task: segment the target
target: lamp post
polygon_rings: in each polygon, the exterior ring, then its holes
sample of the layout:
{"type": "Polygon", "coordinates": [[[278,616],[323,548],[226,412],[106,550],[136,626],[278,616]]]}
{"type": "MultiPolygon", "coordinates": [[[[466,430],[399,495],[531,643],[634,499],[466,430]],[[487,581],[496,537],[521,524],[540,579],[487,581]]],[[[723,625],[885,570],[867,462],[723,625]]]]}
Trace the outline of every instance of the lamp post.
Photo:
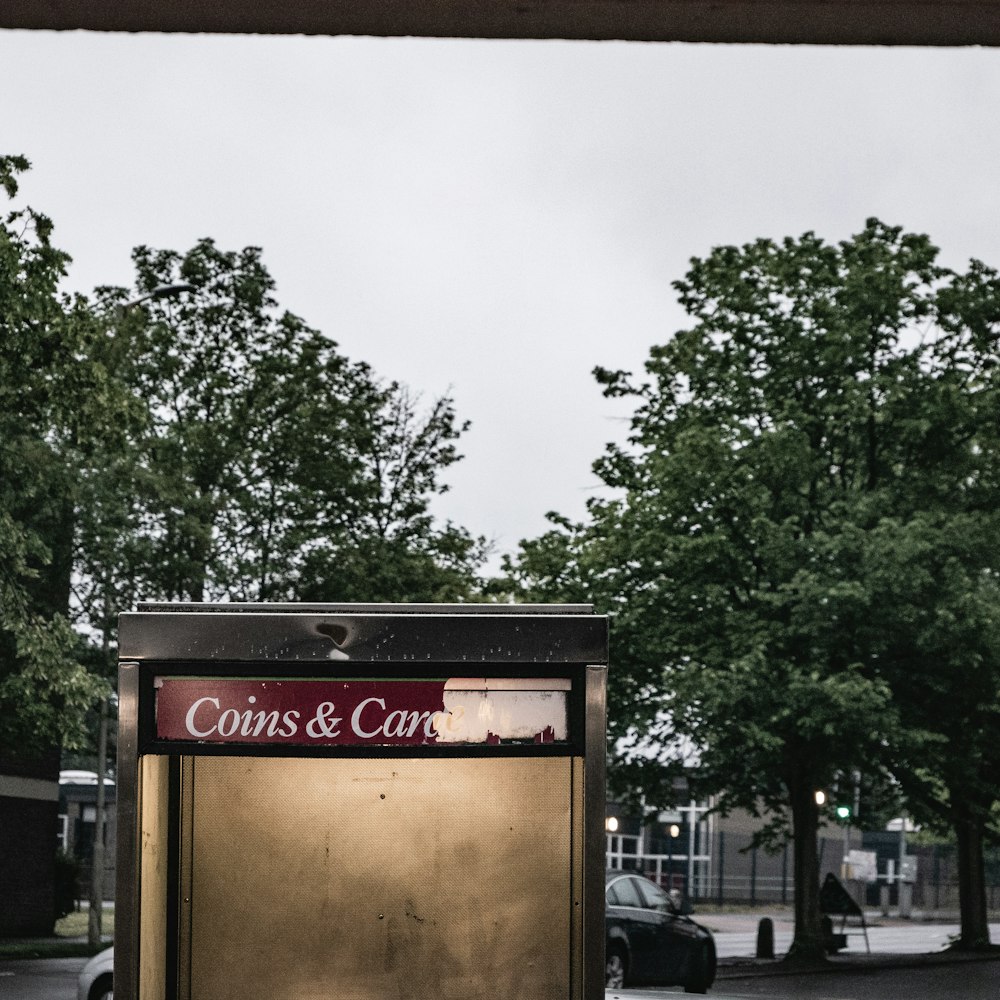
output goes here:
{"type": "Polygon", "coordinates": [[[672,822],[667,829],[668,837],[668,890],[673,890],[673,863],[674,841],[680,834],[680,828],[678,824],[672,822]]]}
{"type": "MultiPolygon", "coordinates": [[[[109,698],[101,697],[97,757],[97,781],[95,807],[95,824],[91,868],[88,923],[88,945],[95,949],[101,945],[104,895],[104,846],[106,807],[105,782],[107,769],[108,711],[109,698]]],[[[119,318],[131,309],[147,301],[164,298],[169,298],[194,290],[194,286],[186,283],[175,283],[158,286],[118,307],[119,318]]],[[[110,629],[107,595],[102,633],[102,649],[104,662],[108,661],[110,654],[110,629]]]]}
{"type": "Polygon", "coordinates": [[[149,291],[122,304],[119,308],[122,314],[146,301],[164,298],[169,298],[184,293],[194,291],[196,287],[187,283],[172,283],[158,286],[149,291]]]}

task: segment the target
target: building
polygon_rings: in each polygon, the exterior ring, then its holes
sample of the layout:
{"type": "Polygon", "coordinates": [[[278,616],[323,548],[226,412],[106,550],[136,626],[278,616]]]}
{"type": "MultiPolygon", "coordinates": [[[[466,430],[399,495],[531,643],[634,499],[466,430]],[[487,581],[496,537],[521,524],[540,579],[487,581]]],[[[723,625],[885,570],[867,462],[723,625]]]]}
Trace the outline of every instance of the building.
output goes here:
{"type": "MultiPolygon", "coordinates": [[[[57,834],[58,845],[79,862],[81,874],[79,889],[81,899],[89,897],[90,880],[96,822],[97,777],[96,772],[77,770],[62,770],[59,776],[59,826],[57,834]]],[[[113,901],[115,892],[116,822],[116,805],[115,782],[105,777],[104,873],[103,893],[105,900],[113,901]]]]}
{"type": "MultiPolygon", "coordinates": [[[[762,820],[740,809],[724,816],[712,811],[713,801],[690,801],[674,810],[659,812],[644,823],[614,802],[608,804],[606,830],[608,868],[639,870],[669,889],[677,889],[695,901],[719,904],[792,904],[793,898],[794,851],[790,842],[773,851],[754,846],[754,837],[762,828],[762,820]]],[[[848,851],[862,848],[861,830],[827,826],[820,831],[819,856],[821,876],[830,871],[839,877],[848,851]]]]}
{"type": "Polygon", "coordinates": [[[52,751],[24,758],[11,751],[0,751],[0,901],[0,936],[44,935],[51,932],[55,918],[55,859],[59,804],[59,752],[52,751]]]}

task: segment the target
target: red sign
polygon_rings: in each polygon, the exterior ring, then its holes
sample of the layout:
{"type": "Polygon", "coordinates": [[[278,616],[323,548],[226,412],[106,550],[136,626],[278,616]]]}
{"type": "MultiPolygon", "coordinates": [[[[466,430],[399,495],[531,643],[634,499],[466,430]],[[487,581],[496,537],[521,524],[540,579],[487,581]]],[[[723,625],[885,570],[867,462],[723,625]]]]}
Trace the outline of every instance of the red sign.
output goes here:
{"type": "Polygon", "coordinates": [[[392,745],[413,746],[465,743],[550,742],[567,740],[566,681],[498,681],[457,679],[415,680],[282,680],[181,678],[156,678],[156,734],[159,739],[217,743],[311,745],[392,745]]]}

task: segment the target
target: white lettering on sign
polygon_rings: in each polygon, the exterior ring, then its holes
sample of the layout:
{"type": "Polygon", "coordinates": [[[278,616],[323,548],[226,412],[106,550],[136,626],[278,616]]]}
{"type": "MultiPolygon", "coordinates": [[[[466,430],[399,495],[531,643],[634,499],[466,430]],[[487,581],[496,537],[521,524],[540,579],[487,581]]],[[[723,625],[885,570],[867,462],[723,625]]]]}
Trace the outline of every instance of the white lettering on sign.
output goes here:
{"type": "Polygon", "coordinates": [[[334,702],[323,702],[317,708],[316,715],[306,726],[306,734],[315,738],[334,738],[340,734],[339,725],[341,718],[334,717],[335,707],[334,702]]]}
{"type": "MultiPolygon", "coordinates": [[[[266,736],[287,738],[295,735],[298,729],[296,721],[300,716],[300,712],[293,710],[286,711],[280,718],[277,711],[270,712],[247,710],[241,713],[231,708],[219,714],[220,703],[218,698],[202,697],[195,701],[187,712],[185,723],[188,733],[197,738],[206,738],[216,734],[224,737],[241,736],[266,736]],[[216,711],[214,715],[215,721],[206,729],[198,729],[195,723],[205,724],[213,719],[213,713],[201,710],[206,703],[213,706],[216,711]]],[[[251,697],[247,700],[254,703],[257,698],[251,697]]]]}
{"type": "Polygon", "coordinates": [[[244,743],[290,743],[296,745],[355,745],[498,744],[505,741],[545,743],[568,740],[568,679],[551,679],[351,679],[344,680],[156,677],[156,732],[159,739],[244,743]]]}
{"type": "Polygon", "coordinates": [[[384,717],[381,722],[375,723],[379,716],[374,710],[369,711],[364,719],[362,717],[370,705],[376,705],[384,713],[386,706],[385,699],[370,697],[359,703],[352,714],[351,727],[354,734],[363,739],[372,739],[379,736],[394,737],[413,737],[422,726],[423,735],[429,739],[445,731],[454,732],[464,713],[464,708],[458,705],[452,712],[440,712],[394,710],[384,717]],[[363,727],[362,722],[366,725],[375,724],[375,728],[369,730],[363,727]]]}

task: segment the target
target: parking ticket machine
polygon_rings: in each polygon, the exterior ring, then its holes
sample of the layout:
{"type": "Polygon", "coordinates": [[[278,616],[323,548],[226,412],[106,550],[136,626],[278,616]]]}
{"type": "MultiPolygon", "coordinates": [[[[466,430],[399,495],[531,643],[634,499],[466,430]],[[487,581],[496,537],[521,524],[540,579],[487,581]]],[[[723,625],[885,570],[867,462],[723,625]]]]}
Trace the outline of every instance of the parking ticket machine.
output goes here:
{"type": "Polygon", "coordinates": [[[603,997],[606,620],[585,606],[427,605],[148,605],[121,617],[115,995],[118,1000],[591,1000],[603,997]]]}

